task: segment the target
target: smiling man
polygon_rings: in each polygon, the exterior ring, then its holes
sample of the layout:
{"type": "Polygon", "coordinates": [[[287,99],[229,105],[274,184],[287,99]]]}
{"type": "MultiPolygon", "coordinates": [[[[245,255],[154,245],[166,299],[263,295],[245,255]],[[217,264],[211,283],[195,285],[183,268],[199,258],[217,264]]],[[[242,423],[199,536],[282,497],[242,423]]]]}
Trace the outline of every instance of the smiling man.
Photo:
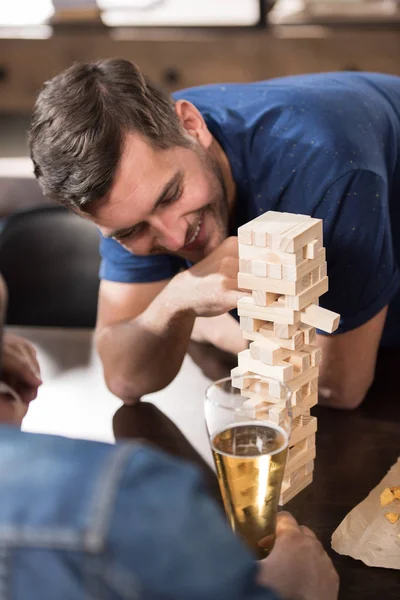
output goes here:
{"type": "Polygon", "coordinates": [[[379,343],[396,344],[400,342],[400,318],[399,281],[400,237],[392,234],[400,228],[400,207],[397,201],[400,190],[400,78],[380,74],[340,73],[300,76],[247,84],[212,85],[177,92],[170,99],[128,61],[114,59],[91,64],[75,65],[45,85],[35,105],[30,140],[36,175],[45,195],[67,206],[96,223],[101,233],[102,266],[97,329],[98,344],[109,388],[127,403],[169,384],[179,370],[191,336],[237,353],[244,345],[237,321],[229,314],[242,294],[237,287],[237,227],[268,210],[308,214],[323,219],[330,288],[320,304],[343,315],[337,336],[318,336],[325,353],[319,382],[322,400],[333,407],[354,408],[361,403],[373,380],[379,343]]]}

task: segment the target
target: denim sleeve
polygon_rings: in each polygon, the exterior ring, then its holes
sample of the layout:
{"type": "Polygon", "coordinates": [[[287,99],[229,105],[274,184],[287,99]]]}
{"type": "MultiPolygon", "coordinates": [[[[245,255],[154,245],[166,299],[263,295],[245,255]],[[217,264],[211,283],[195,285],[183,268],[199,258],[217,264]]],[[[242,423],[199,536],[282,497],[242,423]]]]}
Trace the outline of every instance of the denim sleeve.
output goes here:
{"type": "Polygon", "coordinates": [[[256,583],[257,565],[251,555],[229,529],[220,510],[205,493],[199,473],[194,467],[150,448],[143,447],[137,449],[128,463],[118,489],[109,529],[106,553],[108,567],[116,575],[112,578],[126,591],[120,597],[144,600],[277,600],[276,595],[256,583]]]}
{"type": "Polygon", "coordinates": [[[341,317],[339,328],[336,333],[344,332],[361,326],[381,311],[393,299],[399,288],[400,279],[399,272],[393,249],[387,183],[378,175],[370,171],[362,170],[354,170],[337,180],[328,190],[313,216],[324,219],[324,245],[327,249],[327,261],[329,281],[329,291],[321,297],[321,306],[340,313],[341,317]]]}
{"type": "Polygon", "coordinates": [[[186,268],[186,262],[178,257],[170,255],[138,256],[133,254],[120,245],[116,240],[100,236],[100,253],[102,258],[99,275],[101,279],[117,282],[126,283],[146,283],[170,279],[178,273],[182,268],[186,268]]]}

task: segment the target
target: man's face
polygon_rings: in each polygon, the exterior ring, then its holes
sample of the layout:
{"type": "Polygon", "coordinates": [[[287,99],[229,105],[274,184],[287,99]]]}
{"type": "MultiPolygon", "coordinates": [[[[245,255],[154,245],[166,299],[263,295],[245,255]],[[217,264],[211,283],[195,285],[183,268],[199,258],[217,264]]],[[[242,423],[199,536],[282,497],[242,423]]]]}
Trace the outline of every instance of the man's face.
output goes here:
{"type": "Polygon", "coordinates": [[[175,147],[165,150],[154,150],[139,134],[133,133],[127,137],[112,189],[108,195],[98,203],[88,207],[89,218],[95,222],[106,237],[112,237],[133,253],[140,255],[163,254],[174,254],[196,263],[215,249],[227,237],[229,216],[228,202],[220,166],[209,150],[194,142],[191,148],[175,147]]]}

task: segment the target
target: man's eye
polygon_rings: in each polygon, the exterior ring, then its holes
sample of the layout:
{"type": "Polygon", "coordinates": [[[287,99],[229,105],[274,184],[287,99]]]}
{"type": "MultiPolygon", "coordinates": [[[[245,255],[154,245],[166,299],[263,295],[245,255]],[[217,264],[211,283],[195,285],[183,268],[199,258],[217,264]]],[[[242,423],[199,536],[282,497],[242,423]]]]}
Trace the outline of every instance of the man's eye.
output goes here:
{"type": "Polygon", "coordinates": [[[179,199],[182,191],[180,185],[176,190],[172,196],[169,196],[165,198],[164,199],[160,204],[161,206],[165,206],[171,204],[179,199]]]}
{"type": "Polygon", "coordinates": [[[116,239],[119,241],[126,240],[133,237],[137,234],[138,234],[142,226],[141,224],[138,225],[125,232],[118,235],[116,239]]]}

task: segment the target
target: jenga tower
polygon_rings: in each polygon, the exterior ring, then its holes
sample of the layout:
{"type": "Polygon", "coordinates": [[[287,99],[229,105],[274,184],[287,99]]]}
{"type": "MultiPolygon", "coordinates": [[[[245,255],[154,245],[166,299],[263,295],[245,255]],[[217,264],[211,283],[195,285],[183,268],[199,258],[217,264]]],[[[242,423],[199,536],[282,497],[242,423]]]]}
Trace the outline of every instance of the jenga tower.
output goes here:
{"type": "Polygon", "coordinates": [[[308,216],[270,211],[258,217],[238,229],[240,267],[238,279],[239,288],[252,291],[252,297],[245,297],[238,301],[238,312],[244,337],[251,341],[249,349],[238,353],[238,368],[233,369],[234,385],[242,389],[242,394],[250,399],[244,404],[256,415],[258,407],[267,412],[271,421],[279,424],[284,405],[283,397],[286,389],[278,383],[283,381],[292,393],[293,423],[279,505],[285,504],[312,482],[315,453],[315,435],[317,428],[317,419],[309,413],[318,400],[318,376],[322,355],[321,350],[314,345],[316,338],[316,328],[331,334],[338,326],[340,315],[318,306],[318,298],[328,290],[328,281],[325,249],[322,245],[322,221],[308,216]],[[265,385],[250,384],[246,376],[254,374],[273,379],[265,385]]]}

